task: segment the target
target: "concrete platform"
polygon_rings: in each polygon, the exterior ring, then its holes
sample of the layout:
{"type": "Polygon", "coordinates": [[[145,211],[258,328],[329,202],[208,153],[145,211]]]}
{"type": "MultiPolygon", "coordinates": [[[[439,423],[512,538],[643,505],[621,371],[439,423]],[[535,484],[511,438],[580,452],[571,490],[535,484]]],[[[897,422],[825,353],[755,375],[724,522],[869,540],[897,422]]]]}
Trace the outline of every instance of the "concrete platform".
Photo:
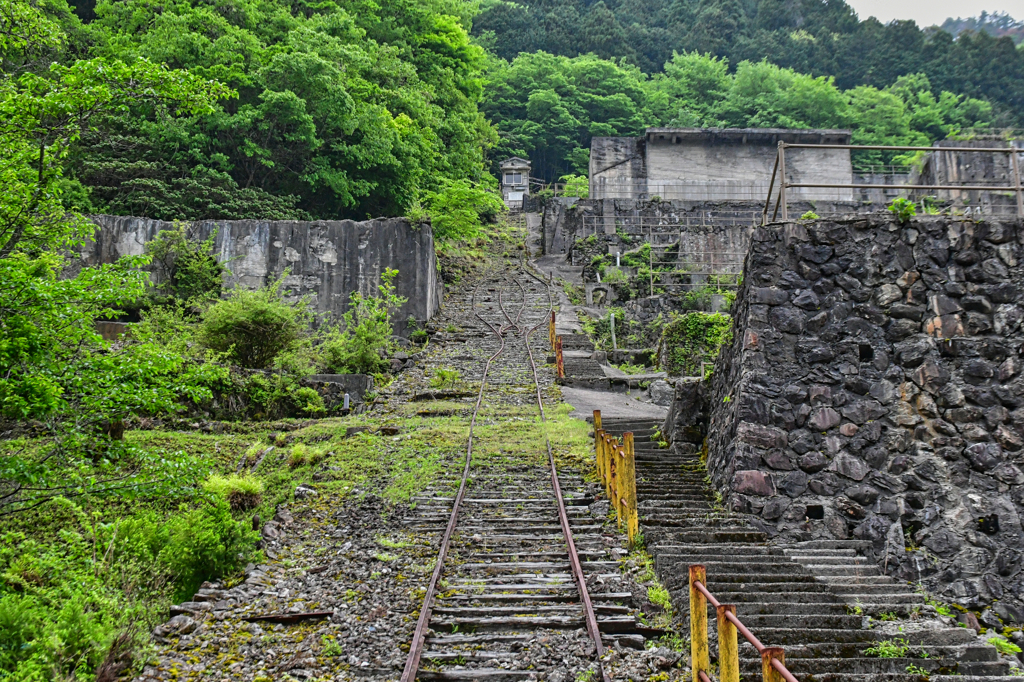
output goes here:
{"type": "Polygon", "coordinates": [[[591,417],[594,410],[601,410],[603,417],[614,418],[663,419],[667,416],[668,408],[645,402],[620,393],[592,390],[563,386],[562,391],[563,401],[572,405],[575,410],[570,416],[581,419],[591,417]]]}

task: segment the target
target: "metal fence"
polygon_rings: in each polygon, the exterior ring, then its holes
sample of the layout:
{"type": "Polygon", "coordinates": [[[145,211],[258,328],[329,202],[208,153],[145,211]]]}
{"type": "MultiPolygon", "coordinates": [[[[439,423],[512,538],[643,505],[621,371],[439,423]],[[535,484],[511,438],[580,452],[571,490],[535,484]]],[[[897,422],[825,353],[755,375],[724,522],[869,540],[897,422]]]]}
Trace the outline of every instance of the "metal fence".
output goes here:
{"type": "Polygon", "coordinates": [[[784,221],[788,221],[788,205],[791,200],[803,200],[803,195],[794,196],[793,191],[802,192],[808,189],[842,192],[850,190],[899,190],[910,195],[920,197],[922,192],[937,192],[948,193],[948,197],[936,197],[942,199],[964,198],[963,192],[982,192],[991,197],[993,193],[1010,192],[1016,195],[1016,210],[996,202],[981,202],[956,208],[964,215],[969,209],[972,214],[1011,214],[1015,212],[1018,217],[1024,217],[1024,190],[1021,183],[1020,163],[1018,157],[1024,150],[1014,147],[982,148],[886,146],[878,145],[866,146],[823,144],[805,144],[785,143],[780,140],[762,214],[762,225],[769,221],[768,215],[772,207],[773,193],[778,186],[771,218],[773,222],[779,217],[784,221]],[[846,184],[802,182],[789,182],[786,171],[786,149],[845,149],[850,150],[911,151],[1009,154],[1013,184],[1008,186],[995,183],[959,184],[937,184],[931,185],[909,184],[852,183],[846,184]]]}
{"type": "Polygon", "coordinates": [[[621,232],[630,236],[646,237],[649,243],[660,244],[677,241],[681,232],[710,227],[729,226],[753,227],[761,224],[761,211],[749,209],[721,210],[698,210],[666,216],[610,216],[588,215],[582,216],[582,233],[576,238],[584,238],[594,235],[621,232]]]}

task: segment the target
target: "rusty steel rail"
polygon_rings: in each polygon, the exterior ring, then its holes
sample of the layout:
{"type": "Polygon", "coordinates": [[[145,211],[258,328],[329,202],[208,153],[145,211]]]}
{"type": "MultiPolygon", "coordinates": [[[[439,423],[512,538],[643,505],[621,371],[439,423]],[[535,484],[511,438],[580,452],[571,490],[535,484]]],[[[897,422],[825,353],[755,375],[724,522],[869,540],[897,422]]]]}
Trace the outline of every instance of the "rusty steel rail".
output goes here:
{"type": "MultiPolygon", "coordinates": [[[[558,478],[557,469],[547,429],[546,419],[534,355],[529,344],[530,335],[549,322],[547,318],[525,332],[524,338],[534,379],[537,403],[544,431],[546,447],[551,476],[551,481],[557,502],[560,523],[567,546],[572,571],[584,608],[587,630],[595,646],[595,652],[602,682],[609,682],[610,678],[604,668],[602,659],[604,650],[596,615],[576,548],[558,478]]],[[[549,307],[553,310],[550,288],[546,286],[549,300],[549,307]]],[[[523,288],[525,305],[525,289],[517,279],[519,286],[523,288]]],[[[540,278],[534,278],[543,283],[540,278]]]]}
{"type": "MultiPolygon", "coordinates": [[[[464,498],[471,464],[474,430],[478,413],[480,409],[491,363],[505,350],[505,336],[479,314],[475,313],[478,318],[485,323],[500,340],[500,347],[486,360],[476,403],[471,417],[464,468],[458,492],[454,501],[449,521],[442,539],[434,569],[426,591],[423,604],[414,633],[405,667],[401,677],[401,682],[414,682],[420,664],[426,632],[428,628],[435,596],[453,534],[457,524],[460,508],[464,498]]],[[[471,308],[475,306],[476,288],[471,299],[471,308]]]]}
{"type": "MultiPolygon", "coordinates": [[[[549,437],[546,431],[546,419],[536,366],[529,340],[531,334],[549,321],[547,315],[542,322],[527,330],[519,322],[527,306],[526,289],[519,280],[515,280],[523,294],[523,303],[514,320],[505,309],[500,288],[498,292],[498,306],[508,323],[497,328],[477,312],[476,315],[500,341],[499,349],[486,360],[476,403],[471,417],[465,462],[460,485],[442,541],[410,646],[409,654],[400,682],[414,682],[418,671],[433,605],[444,564],[458,520],[458,516],[465,493],[471,465],[474,429],[480,408],[491,364],[504,352],[506,346],[505,333],[511,330],[523,336],[529,356],[541,420],[544,425],[546,445],[553,489],[557,502],[560,525],[567,544],[570,562],[584,608],[587,631],[595,644],[596,658],[603,682],[610,682],[601,660],[604,651],[594,609],[573,538],[561,490],[549,437]]],[[[543,285],[548,295],[549,313],[554,314],[554,305],[549,285],[524,267],[525,272],[543,285]]],[[[482,283],[474,290],[471,307],[475,307],[476,293],[482,283]]]]}
{"type": "Polygon", "coordinates": [[[785,666],[784,650],[780,647],[767,647],[737,618],[735,605],[730,604],[722,605],[706,588],[706,568],[702,565],[690,565],[689,570],[691,638],[691,662],[695,681],[709,682],[705,670],[710,668],[707,637],[707,603],[715,607],[718,623],[719,653],[719,682],[739,682],[738,648],[736,642],[736,633],[741,634],[755,648],[762,659],[762,674],[764,682],[799,682],[785,666]]]}

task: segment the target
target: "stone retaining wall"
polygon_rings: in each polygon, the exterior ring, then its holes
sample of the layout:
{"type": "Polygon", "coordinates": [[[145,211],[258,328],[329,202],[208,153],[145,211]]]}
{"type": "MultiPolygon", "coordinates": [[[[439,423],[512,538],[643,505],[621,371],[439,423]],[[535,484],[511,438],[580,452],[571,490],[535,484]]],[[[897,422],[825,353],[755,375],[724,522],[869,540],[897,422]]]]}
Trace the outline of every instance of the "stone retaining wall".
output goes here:
{"type": "Polygon", "coordinates": [[[1024,533],[1020,522],[1024,506],[1024,336],[1021,294],[1024,289],[1024,224],[1020,221],[974,222],[927,216],[901,225],[884,215],[768,226],[754,231],[736,304],[734,342],[720,357],[709,392],[708,471],[729,509],[755,515],[770,533],[797,540],[854,538],[870,541],[879,564],[891,575],[919,583],[948,600],[973,609],[993,606],[982,614],[992,628],[1000,618],[1024,623],[1024,533]]]}

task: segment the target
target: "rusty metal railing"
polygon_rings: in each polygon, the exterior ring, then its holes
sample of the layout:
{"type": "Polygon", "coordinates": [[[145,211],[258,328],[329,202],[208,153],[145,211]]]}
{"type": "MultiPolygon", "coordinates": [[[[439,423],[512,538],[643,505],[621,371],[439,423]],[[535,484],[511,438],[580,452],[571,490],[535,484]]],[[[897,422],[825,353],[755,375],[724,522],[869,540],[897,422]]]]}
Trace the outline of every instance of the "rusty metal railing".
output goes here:
{"type": "Polygon", "coordinates": [[[615,511],[620,528],[625,528],[631,546],[635,546],[639,537],[639,522],[636,487],[635,456],[633,433],[629,432],[624,433],[621,440],[615,438],[603,430],[600,410],[593,411],[595,442],[595,452],[597,469],[609,500],[615,511]]]}
{"type": "Polygon", "coordinates": [[[710,666],[708,642],[707,613],[708,602],[715,607],[718,633],[719,665],[719,682],[739,682],[738,633],[742,635],[760,654],[762,662],[762,677],[764,682],[799,682],[785,666],[784,650],[780,647],[765,647],[737,618],[735,605],[719,603],[706,587],[706,569],[704,565],[689,565],[689,593],[691,636],[691,661],[694,682],[711,682],[708,673],[710,666]]]}
{"type": "Polygon", "coordinates": [[[762,226],[768,222],[768,215],[777,178],[779,179],[779,186],[771,221],[775,221],[781,209],[781,219],[788,222],[788,203],[787,190],[801,188],[838,189],[882,189],[1011,192],[1016,193],[1017,215],[1024,218],[1024,190],[1017,156],[1024,151],[1013,146],[992,148],[948,147],[925,147],[870,145],[805,144],[787,143],[780,141],[762,214],[762,226]],[[836,149],[859,150],[948,152],[977,153],[996,153],[1009,154],[1014,184],[1010,186],[985,185],[981,184],[969,185],[894,185],[851,183],[846,184],[826,183],[789,182],[786,175],[786,149],[836,149]]]}

